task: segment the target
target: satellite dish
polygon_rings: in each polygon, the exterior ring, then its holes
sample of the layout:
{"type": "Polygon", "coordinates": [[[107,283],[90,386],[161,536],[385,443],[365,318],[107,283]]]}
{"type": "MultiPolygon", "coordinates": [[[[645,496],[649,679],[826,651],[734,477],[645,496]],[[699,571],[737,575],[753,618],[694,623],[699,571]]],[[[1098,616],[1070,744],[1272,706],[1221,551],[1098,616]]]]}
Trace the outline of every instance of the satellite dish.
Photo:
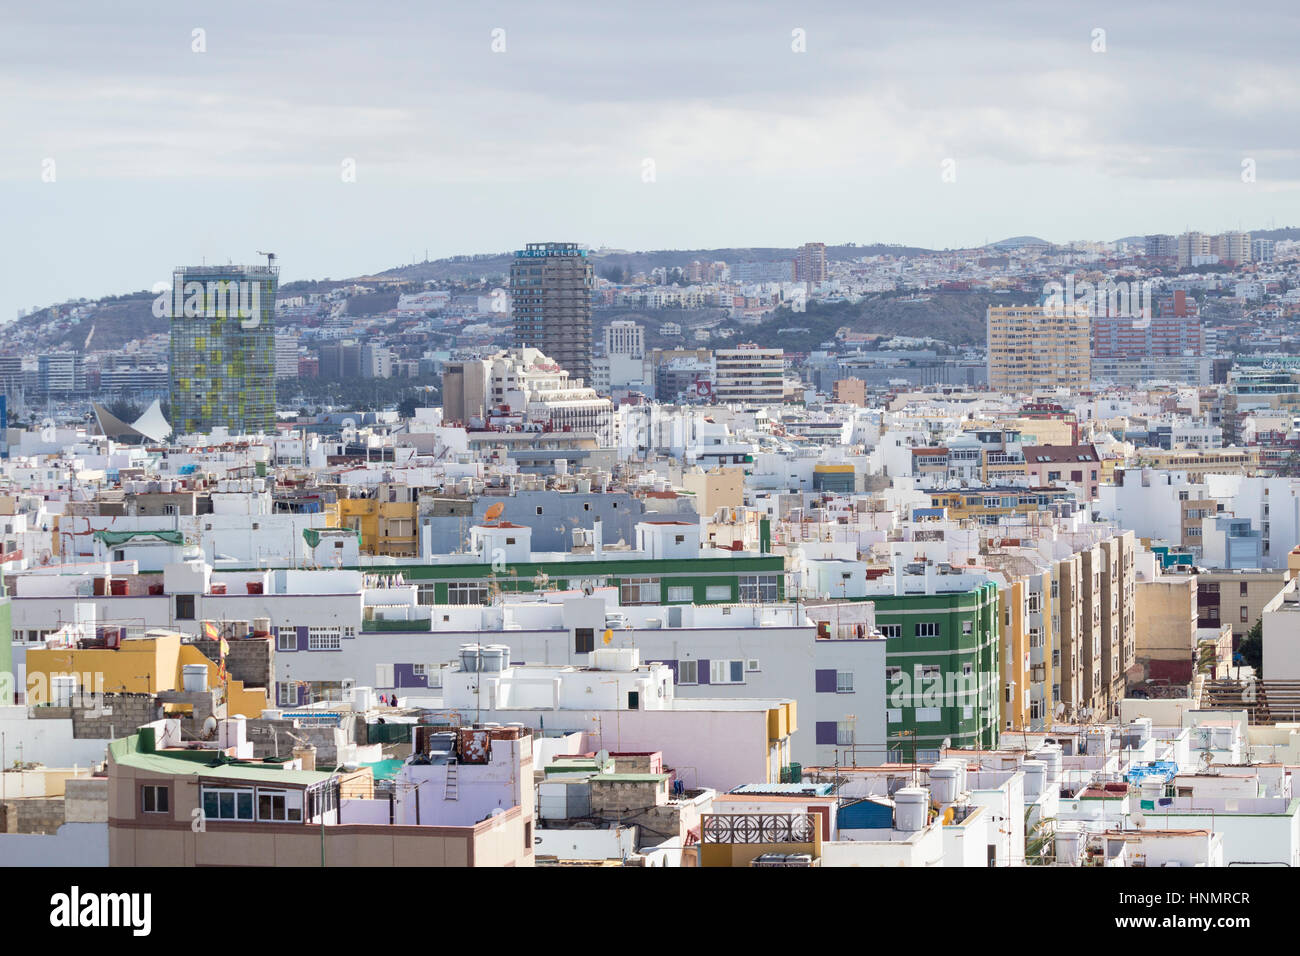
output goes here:
{"type": "Polygon", "coordinates": [[[595,762],[599,768],[603,769],[610,759],[610,755],[608,751],[602,748],[595,756],[595,762]]]}
{"type": "Polygon", "coordinates": [[[603,642],[606,646],[610,644],[613,636],[612,629],[607,628],[604,632],[603,637],[603,642]]]}
{"type": "Polygon", "coordinates": [[[1144,829],[1147,825],[1147,819],[1142,813],[1138,812],[1133,814],[1131,818],[1132,822],[1137,829],[1144,829]]]}
{"type": "Polygon", "coordinates": [[[593,595],[595,588],[593,583],[589,580],[585,580],[582,585],[582,591],[584,595],[589,596],[593,595]]]}
{"type": "Polygon", "coordinates": [[[1055,707],[1054,712],[1056,717],[1058,718],[1062,717],[1065,711],[1065,705],[1063,701],[1058,701],[1055,707]]]}
{"type": "Polygon", "coordinates": [[[950,737],[945,737],[941,745],[941,751],[951,749],[952,742],[950,737]]]}
{"type": "Polygon", "coordinates": [[[218,722],[215,716],[209,715],[205,720],[203,724],[203,735],[205,739],[209,739],[214,736],[217,730],[218,722]]]}
{"type": "Polygon", "coordinates": [[[504,503],[498,502],[491,505],[485,513],[484,518],[485,523],[491,523],[496,521],[500,518],[504,511],[504,503]]]}

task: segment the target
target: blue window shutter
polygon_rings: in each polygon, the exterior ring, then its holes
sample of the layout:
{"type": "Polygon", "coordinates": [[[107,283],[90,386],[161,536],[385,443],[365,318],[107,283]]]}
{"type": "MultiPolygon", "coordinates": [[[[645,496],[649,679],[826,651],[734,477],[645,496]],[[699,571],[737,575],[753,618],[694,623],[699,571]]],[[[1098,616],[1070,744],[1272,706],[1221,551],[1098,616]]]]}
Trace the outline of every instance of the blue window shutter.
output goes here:
{"type": "Polygon", "coordinates": [[[697,683],[702,684],[710,684],[710,659],[699,659],[697,669],[697,683]]]}
{"type": "Polygon", "coordinates": [[[816,744],[833,746],[837,744],[837,724],[833,721],[818,721],[815,725],[816,744]]]}
{"type": "Polygon", "coordinates": [[[833,669],[817,669],[815,672],[815,692],[820,693],[835,693],[837,688],[837,672],[833,669]]]}

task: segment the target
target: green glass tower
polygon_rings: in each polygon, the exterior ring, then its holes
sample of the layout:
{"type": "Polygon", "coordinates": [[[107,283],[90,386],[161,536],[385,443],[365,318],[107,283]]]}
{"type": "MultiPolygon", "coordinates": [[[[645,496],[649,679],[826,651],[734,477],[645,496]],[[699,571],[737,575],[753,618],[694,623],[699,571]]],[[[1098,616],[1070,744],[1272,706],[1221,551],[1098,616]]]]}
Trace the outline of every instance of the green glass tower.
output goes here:
{"type": "Polygon", "coordinates": [[[276,420],[274,319],[279,267],[273,266],[205,266],[176,268],[171,291],[164,294],[170,325],[171,415],[174,434],[207,433],[215,427],[225,427],[233,434],[274,433],[276,420]]]}

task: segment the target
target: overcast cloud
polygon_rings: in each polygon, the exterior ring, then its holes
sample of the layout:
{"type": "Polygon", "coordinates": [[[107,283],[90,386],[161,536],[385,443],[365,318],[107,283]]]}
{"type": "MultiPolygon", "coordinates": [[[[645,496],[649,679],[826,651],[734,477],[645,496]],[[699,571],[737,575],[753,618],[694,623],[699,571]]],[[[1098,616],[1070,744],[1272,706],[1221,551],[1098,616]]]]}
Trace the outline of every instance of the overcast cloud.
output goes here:
{"type": "Polygon", "coordinates": [[[1300,225],[1300,73],[1294,67],[1300,8],[1291,3],[1068,4],[660,2],[656,3],[228,2],[4,4],[0,45],[0,185],[5,223],[0,318],[55,300],[141,289],[200,257],[254,261],[256,248],[278,251],[286,280],[359,274],[429,256],[498,251],[549,238],[634,249],[882,241],[955,248],[1015,234],[1102,239],[1136,233],[1300,225]],[[791,51],[795,29],[806,31],[806,53],[791,51]],[[941,163],[955,160],[956,182],[942,182],[941,163]],[[1246,157],[1256,162],[1256,182],[1240,179],[1246,157]],[[356,163],[356,182],[342,182],[341,163],[356,163]],[[191,51],[196,28],[205,31],[206,52],[191,51]],[[1105,53],[1093,52],[1095,28],[1105,29],[1105,53]],[[496,28],[504,29],[505,53],[491,51],[496,28]],[[642,181],[646,159],[654,160],[655,182],[642,181]]]}

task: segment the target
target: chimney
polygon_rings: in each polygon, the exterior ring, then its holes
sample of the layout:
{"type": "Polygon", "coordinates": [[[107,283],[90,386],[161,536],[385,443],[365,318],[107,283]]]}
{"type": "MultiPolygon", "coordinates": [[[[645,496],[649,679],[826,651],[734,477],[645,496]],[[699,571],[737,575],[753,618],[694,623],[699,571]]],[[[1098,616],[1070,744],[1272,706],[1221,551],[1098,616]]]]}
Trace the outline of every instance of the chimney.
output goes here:
{"type": "Polygon", "coordinates": [[[597,560],[601,559],[603,555],[603,534],[602,521],[600,517],[593,518],[592,538],[593,550],[593,558],[597,560]]]}
{"type": "Polygon", "coordinates": [[[316,764],[316,749],[314,745],[308,745],[295,747],[292,752],[292,757],[296,760],[301,760],[301,766],[304,771],[314,771],[316,764]]]}

